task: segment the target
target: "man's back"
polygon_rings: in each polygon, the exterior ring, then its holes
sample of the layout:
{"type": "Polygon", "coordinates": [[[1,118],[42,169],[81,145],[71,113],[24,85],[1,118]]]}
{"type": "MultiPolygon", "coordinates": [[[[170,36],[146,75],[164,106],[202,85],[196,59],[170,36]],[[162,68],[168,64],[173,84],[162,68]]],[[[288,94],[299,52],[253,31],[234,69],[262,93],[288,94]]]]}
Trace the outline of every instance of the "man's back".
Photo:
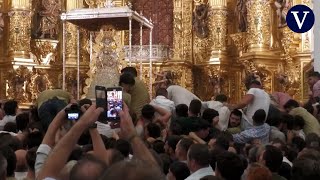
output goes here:
{"type": "Polygon", "coordinates": [[[253,124],[253,120],[252,118],[255,112],[259,109],[263,109],[266,113],[267,117],[268,115],[269,110],[271,99],[270,101],[270,97],[264,90],[257,88],[252,88],[246,93],[254,96],[254,97],[253,101],[247,106],[247,109],[245,113],[245,117],[244,117],[252,126],[253,124]]]}
{"type": "Polygon", "coordinates": [[[234,142],[239,143],[249,143],[253,140],[257,140],[256,139],[260,140],[263,144],[267,144],[269,142],[269,138],[270,132],[271,130],[269,125],[265,123],[265,124],[259,126],[255,126],[246,130],[241,132],[242,133],[234,134],[233,136],[234,142]]]}
{"type": "Polygon", "coordinates": [[[171,113],[174,113],[175,107],[175,106],[174,102],[170,100],[163,96],[158,96],[150,102],[151,105],[155,105],[160,107],[166,110],[171,113]]]}
{"type": "Polygon", "coordinates": [[[320,125],[317,119],[305,109],[301,107],[297,107],[290,111],[290,114],[294,116],[300,115],[298,116],[300,116],[304,119],[305,125],[303,129],[304,133],[307,135],[311,133],[315,133],[319,135],[320,135],[320,125]]]}
{"type": "Polygon", "coordinates": [[[131,110],[136,113],[137,117],[140,117],[142,108],[145,104],[149,103],[150,99],[147,87],[146,86],[139,78],[135,77],[135,85],[134,85],[130,94],[131,94],[131,103],[130,110],[131,110]]]}
{"type": "Polygon", "coordinates": [[[186,104],[188,107],[190,103],[193,99],[196,99],[201,100],[198,97],[191,92],[184,88],[180,86],[176,85],[172,85],[167,88],[168,94],[168,99],[172,100],[175,104],[176,106],[180,104],[186,104]]]}

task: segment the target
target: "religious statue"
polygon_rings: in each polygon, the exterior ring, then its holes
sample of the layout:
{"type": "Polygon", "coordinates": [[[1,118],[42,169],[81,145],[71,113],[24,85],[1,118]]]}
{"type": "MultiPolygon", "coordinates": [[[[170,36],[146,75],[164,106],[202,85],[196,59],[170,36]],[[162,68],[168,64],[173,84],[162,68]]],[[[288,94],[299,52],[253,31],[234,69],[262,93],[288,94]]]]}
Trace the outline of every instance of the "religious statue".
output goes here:
{"type": "Polygon", "coordinates": [[[274,3],[277,9],[276,8],[276,12],[278,17],[278,27],[281,28],[286,26],[287,25],[286,20],[287,13],[290,6],[290,0],[276,0],[274,3]]]}
{"type": "Polygon", "coordinates": [[[201,4],[197,6],[196,6],[195,10],[193,14],[193,28],[196,34],[196,36],[202,39],[208,37],[209,33],[208,22],[208,16],[209,6],[206,4],[201,4]]]}
{"type": "Polygon", "coordinates": [[[41,40],[43,38],[49,37],[51,39],[57,38],[58,30],[58,22],[61,9],[61,5],[60,0],[42,0],[42,11],[39,12],[39,14],[41,18],[40,22],[40,26],[37,32],[40,36],[41,40]]]}
{"type": "Polygon", "coordinates": [[[247,0],[238,0],[237,3],[235,11],[235,15],[237,16],[238,22],[238,30],[241,32],[246,32],[247,30],[247,9],[246,4],[247,0]]]}
{"type": "Polygon", "coordinates": [[[2,15],[4,14],[0,13],[0,39],[2,37],[4,28],[4,23],[3,16],[2,15]]]}

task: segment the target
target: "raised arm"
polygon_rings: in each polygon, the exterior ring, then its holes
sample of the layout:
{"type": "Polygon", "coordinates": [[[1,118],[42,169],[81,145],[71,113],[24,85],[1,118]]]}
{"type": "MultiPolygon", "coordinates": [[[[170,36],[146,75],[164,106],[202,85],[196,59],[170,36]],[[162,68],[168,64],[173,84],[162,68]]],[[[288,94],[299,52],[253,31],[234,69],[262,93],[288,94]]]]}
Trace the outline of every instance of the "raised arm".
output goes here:
{"type": "Polygon", "coordinates": [[[168,120],[169,121],[171,117],[171,112],[168,111],[158,106],[152,105],[155,109],[156,112],[160,114],[160,117],[158,119],[165,124],[167,124],[168,120]]]}
{"type": "Polygon", "coordinates": [[[66,163],[68,158],[77,142],[83,132],[93,123],[97,120],[100,114],[103,110],[102,108],[98,108],[97,109],[95,105],[92,105],[74,125],[69,131],[58,143],[54,148],[49,156],[46,161],[43,167],[40,171],[38,176],[37,179],[43,179],[47,177],[56,178],[59,173],[66,163]]]}
{"type": "Polygon", "coordinates": [[[245,107],[249,104],[254,100],[254,95],[250,94],[246,94],[240,102],[234,106],[233,105],[233,109],[241,109],[245,107]]]}
{"type": "Polygon", "coordinates": [[[150,163],[151,165],[158,166],[158,165],[153,156],[149,150],[139,136],[138,136],[130,116],[128,108],[126,104],[124,104],[123,112],[122,110],[120,113],[120,117],[121,121],[120,125],[121,129],[121,133],[122,137],[130,142],[132,147],[133,152],[133,156],[137,158],[146,162],[150,163]]]}

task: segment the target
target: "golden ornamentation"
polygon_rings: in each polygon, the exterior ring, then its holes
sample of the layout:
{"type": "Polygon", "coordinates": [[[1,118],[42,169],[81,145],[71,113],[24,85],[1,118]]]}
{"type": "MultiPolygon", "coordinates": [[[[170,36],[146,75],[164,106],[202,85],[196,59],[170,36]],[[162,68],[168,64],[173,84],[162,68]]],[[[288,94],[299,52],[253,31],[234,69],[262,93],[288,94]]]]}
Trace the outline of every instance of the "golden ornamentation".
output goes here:
{"type": "Polygon", "coordinates": [[[123,59],[119,59],[121,52],[122,54],[122,49],[120,45],[121,35],[120,31],[116,31],[113,27],[108,26],[104,26],[99,32],[95,32],[94,36],[93,49],[93,57],[92,61],[90,65],[90,69],[87,74],[90,77],[86,79],[86,85],[83,91],[88,98],[94,98],[95,94],[94,89],[95,85],[101,85],[106,87],[115,86],[118,84],[119,72],[119,62],[123,59]]]}
{"type": "Polygon", "coordinates": [[[1,39],[3,35],[3,29],[4,31],[3,27],[4,29],[4,24],[3,13],[0,12],[0,39],[1,39]]]}
{"type": "Polygon", "coordinates": [[[226,51],[226,46],[227,26],[227,10],[225,9],[217,9],[213,7],[211,7],[210,18],[210,24],[212,47],[211,46],[212,51],[226,51]]]}
{"type": "Polygon", "coordinates": [[[289,9],[290,9],[292,1],[291,3],[290,1],[292,0],[275,0],[274,4],[276,8],[276,11],[278,19],[278,27],[281,28],[287,26],[286,19],[287,14],[289,9]]]}
{"type": "Polygon", "coordinates": [[[8,15],[10,19],[9,30],[9,43],[8,48],[9,46],[9,52],[13,53],[14,52],[20,51],[25,52],[30,52],[30,38],[31,30],[30,26],[31,22],[31,12],[29,11],[9,11],[8,15]]]}
{"type": "Polygon", "coordinates": [[[53,39],[57,39],[58,31],[58,22],[61,10],[61,4],[60,0],[42,0],[42,7],[43,9],[39,12],[39,16],[41,17],[39,30],[38,28],[37,33],[38,34],[40,39],[46,38],[53,39]]]}
{"type": "Polygon", "coordinates": [[[261,51],[269,48],[270,44],[270,36],[271,38],[270,29],[270,5],[268,1],[264,0],[249,0],[247,4],[248,16],[247,15],[248,21],[248,37],[249,51],[252,52],[256,50],[261,51]]]}
{"type": "Polygon", "coordinates": [[[29,102],[29,99],[30,95],[27,91],[27,85],[29,84],[29,80],[31,76],[31,72],[29,70],[26,66],[20,66],[16,69],[11,69],[8,73],[6,79],[8,83],[7,84],[8,87],[6,91],[7,93],[7,99],[14,99],[22,103],[29,102]]]}
{"type": "Polygon", "coordinates": [[[238,50],[240,58],[243,55],[241,54],[247,52],[248,46],[247,42],[246,44],[246,39],[247,33],[246,33],[240,32],[242,33],[231,34],[230,36],[236,46],[238,50]]]}
{"type": "MultiPolygon", "coordinates": [[[[66,74],[66,89],[73,97],[77,97],[77,70],[74,70],[70,69],[66,74]]],[[[82,72],[80,72],[80,83],[79,93],[80,95],[84,93],[82,92],[85,84],[85,80],[88,76],[87,75],[83,70],[82,72]]]]}
{"type": "Polygon", "coordinates": [[[30,82],[28,85],[28,90],[30,91],[31,97],[31,101],[34,103],[40,93],[43,91],[54,88],[53,87],[53,86],[50,80],[49,81],[49,76],[45,71],[40,69],[35,69],[34,67],[32,75],[30,78],[30,82]]]}
{"type": "Polygon", "coordinates": [[[85,0],[86,4],[90,7],[88,8],[96,8],[97,7],[96,2],[98,0],[85,0]]]}
{"type": "Polygon", "coordinates": [[[246,32],[248,27],[248,23],[247,16],[248,13],[246,4],[247,2],[247,0],[237,0],[237,2],[235,12],[238,22],[238,32],[246,32]]]}
{"type": "Polygon", "coordinates": [[[183,36],[181,40],[180,38],[180,42],[182,42],[183,52],[182,60],[183,59],[188,61],[192,61],[192,44],[193,46],[192,37],[192,14],[193,0],[183,0],[182,9],[182,21],[183,27],[182,31],[183,36]]]}
{"type": "Polygon", "coordinates": [[[36,40],[32,40],[30,44],[31,46],[32,52],[36,57],[36,62],[39,64],[45,65],[49,65],[51,62],[55,62],[56,52],[58,41],[54,40],[48,40],[34,39],[36,40]]]}
{"type": "Polygon", "coordinates": [[[193,28],[195,33],[198,38],[203,39],[208,37],[209,33],[208,23],[208,19],[209,5],[207,4],[201,4],[196,6],[194,11],[193,14],[193,28]]]}
{"type": "Polygon", "coordinates": [[[296,74],[300,74],[300,64],[294,61],[292,57],[293,52],[292,50],[292,46],[294,39],[294,33],[287,27],[286,27],[282,29],[282,37],[283,37],[281,41],[284,52],[283,56],[285,61],[286,67],[286,71],[279,74],[280,83],[286,92],[287,92],[292,95],[296,95],[298,97],[302,96],[299,90],[300,86],[300,78],[301,77],[296,74]]]}
{"type": "Polygon", "coordinates": [[[71,58],[71,61],[76,61],[77,53],[77,26],[76,26],[72,24],[67,22],[66,25],[66,53],[67,57],[71,58]]]}

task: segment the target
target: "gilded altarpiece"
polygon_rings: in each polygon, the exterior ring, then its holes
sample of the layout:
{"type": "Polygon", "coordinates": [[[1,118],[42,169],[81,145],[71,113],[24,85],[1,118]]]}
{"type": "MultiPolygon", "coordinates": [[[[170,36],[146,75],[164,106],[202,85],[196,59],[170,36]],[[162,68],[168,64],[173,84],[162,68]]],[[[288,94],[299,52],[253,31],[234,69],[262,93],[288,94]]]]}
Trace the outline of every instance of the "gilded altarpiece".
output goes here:
{"type": "MultiPolygon", "coordinates": [[[[243,85],[243,81],[246,76],[254,74],[262,81],[264,87],[268,92],[281,91],[287,92],[295,98],[301,100],[306,99],[308,92],[308,87],[306,83],[306,73],[312,70],[311,56],[313,36],[311,31],[303,34],[296,34],[290,31],[283,20],[286,11],[295,4],[305,4],[312,7],[312,0],[285,0],[283,4],[276,0],[172,0],[157,1],[136,0],[131,2],[136,11],[151,19],[155,25],[153,39],[154,44],[168,46],[169,56],[163,59],[153,61],[153,72],[159,73],[165,71],[173,72],[174,82],[192,91],[204,100],[208,100],[213,96],[220,93],[228,94],[232,102],[238,101],[246,91],[243,85]]],[[[49,0],[0,0],[0,98],[15,98],[24,103],[31,103],[37,98],[37,94],[46,89],[62,87],[62,25],[58,16],[62,11],[77,8],[95,7],[102,6],[104,1],[100,0],[69,0],[65,1],[49,0]]],[[[66,89],[75,95],[77,83],[75,67],[77,62],[78,30],[76,26],[66,24],[66,42],[67,52],[66,89]]],[[[92,72],[89,55],[89,32],[80,29],[80,89],[88,85],[92,72]]],[[[105,41],[110,34],[115,33],[116,48],[105,42],[108,47],[116,49],[127,43],[128,38],[113,31],[94,32],[93,37],[94,43],[105,41]]],[[[143,60],[143,78],[148,85],[149,81],[149,64],[143,60]]],[[[125,65],[122,60],[121,50],[117,50],[117,74],[120,67],[125,65]]],[[[148,31],[143,31],[143,45],[149,45],[149,38],[148,31]]],[[[139,31],[133,31],[133,41],[135,45],[139,45],[139,31]]],[[[118,6],[126,4],[125,0],[118,0],[113,2],[118,6]]],[[[95,54],[95,60],[101,57],[95,54]]],[[[108,64],[114,61],[104,61],[108,64]]]]}

